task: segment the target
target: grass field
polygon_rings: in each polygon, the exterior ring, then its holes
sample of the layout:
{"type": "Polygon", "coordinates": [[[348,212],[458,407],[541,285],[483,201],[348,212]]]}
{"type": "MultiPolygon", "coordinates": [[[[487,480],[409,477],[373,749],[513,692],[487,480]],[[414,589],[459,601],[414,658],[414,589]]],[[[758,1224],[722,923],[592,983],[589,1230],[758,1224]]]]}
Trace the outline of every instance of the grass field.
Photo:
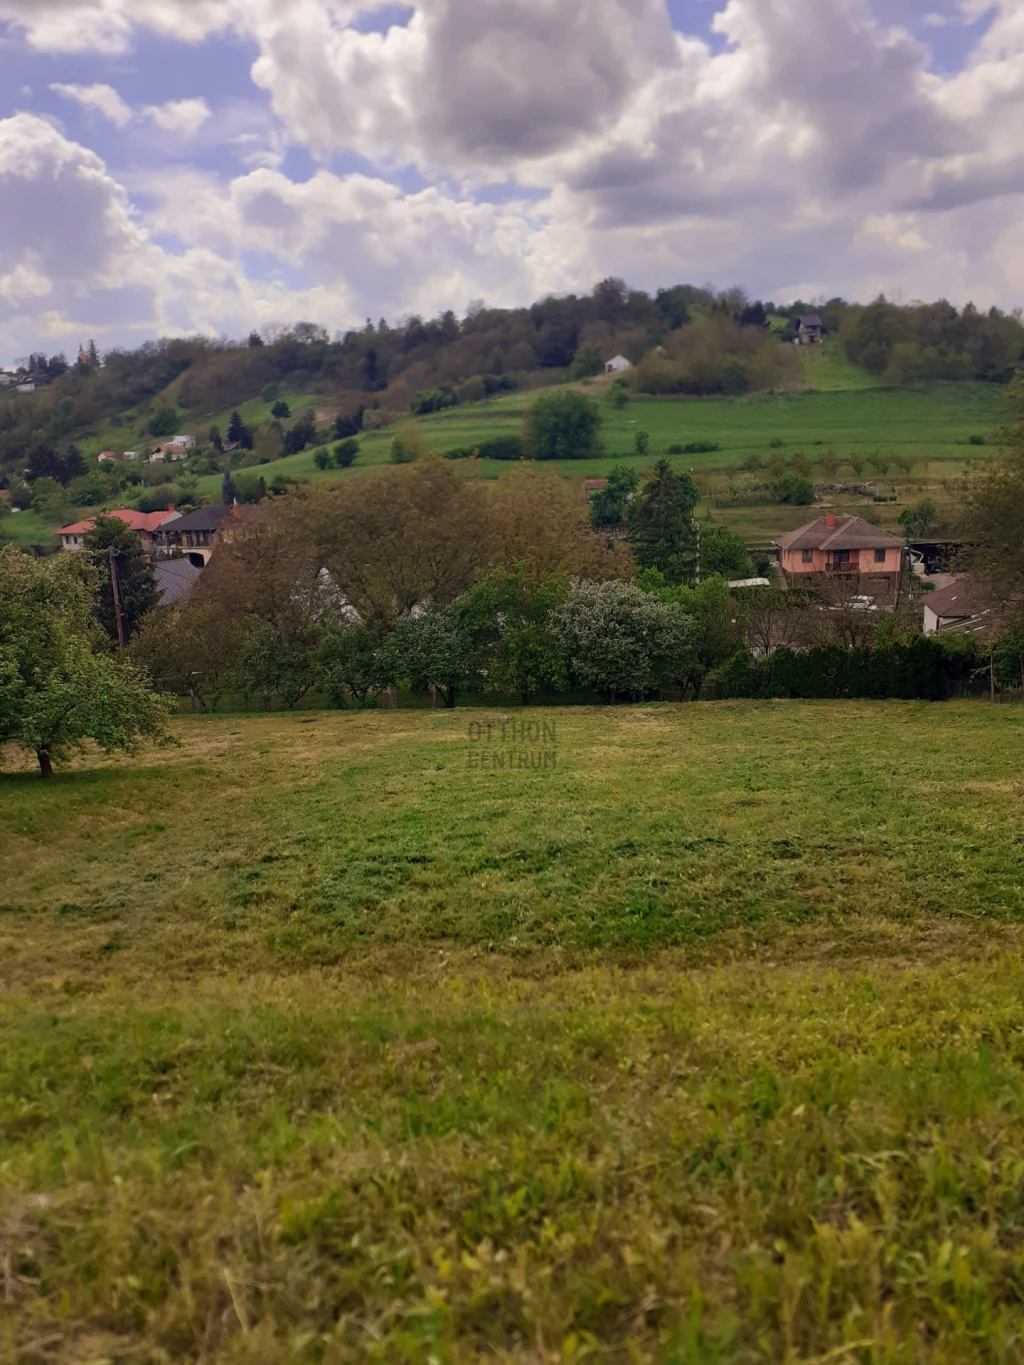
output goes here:
{"type": "MultiPolygon", "coordinates": [[[[606,473],[613,463],[623,462],[647,469],[652,458],[633,455],[636,431],[647,430],[654,451],[701,440],[721,446],[719,452],[668,457],[679,468],[709,470],[735,467],[751,452],[767,457],[772,439],[782,440],[787,457],[799,450],[814,462],[830,448],[842,459],[854,452],[868,457],[876,449],[925,463],[982,458],[992,451],[967,446],[970,435],[989,436],[1001,420],[1002,389],[980,384],[937,385],[928,390],[840,389],[818,392],[804,391],[734,400],[636,399],[620,412],[603,405],[606,455],[599,459],[551,462],[566,476],[591,477],[606,473]]],[[[486,404],[472,405],[420,420],[428,446],[439,453],[521,431],[523,411],[535,395],[515,395],[486,404]]],[[[310,451],[262,466],[259,471],[269,480],[279,474],[315,479],[344,477],[336,471],[317,471],[310,451]]],[[[345,477],[388,463],[393,429],[362,436],[360,456],[345,477]]],[[[508,465],[484,460],[483,473],[497,478],[508,465]]],[[[219,486],[216,476],[199,481],[201,490],[210,495],[219,486]]],[[[595,381],[592,391],[597,398],[604,396],[604,381],[595,381]]]]}
{"type": "Polygon", "coordinates": [[[555,754],[554,764],[493,770],[501,743],[477,741],[486,711],[207,717],[176,722],[180,746],[122,764],[92,758],[44,785],[25,768],[0,777],[0,1358],[26,1362],[671,1361],[1006,1362],[1019,1360],[1024,1318],[1024,964],[1019,924],[1024,910],[1024,709],[975,705],[778,703],[515,712],[513,719],[550,727],[504,747],[555,754]]]}

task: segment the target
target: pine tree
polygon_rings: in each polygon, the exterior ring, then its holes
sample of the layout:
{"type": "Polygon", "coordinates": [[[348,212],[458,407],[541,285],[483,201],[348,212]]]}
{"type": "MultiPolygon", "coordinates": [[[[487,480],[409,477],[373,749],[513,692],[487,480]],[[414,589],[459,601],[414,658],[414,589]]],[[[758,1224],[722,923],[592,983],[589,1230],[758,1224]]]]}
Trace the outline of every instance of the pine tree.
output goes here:
{"type": "Polygon", "coordinates": [[[98,367],[100,362],[98,352],[95,341],[90,338],[88,349],[89,362],[91,366],[98,367]]]}
{"type": "Polygon", "coordinates": [[[230,506],[237,500],[237,489],[230,470],[224,472],[222,483],[222,504],[226,506],[230,506]]]}
{"type": "Polygon", "coordinates": [[[656,464],[653,476],[630,506],[628,515],[629,537],[637,564],[641,569],[654,568],[659,569],[669,584],[693,582],[696,569],[696,534],[692,517],[699,496],[696,486],[689,474],[676,474],[665,459],[656,464]]]}
{"type": "Polygon", "coordinates": [[[232,413],[228,429],[228,443],[241,444],[246,429],[239,412],[237,410],[232,413]]]}
{"type": "Polygon", "coordinates": [[[208,437],[211,444],[216,451],[222,453],[224,448],[224,444],[222,435],[218,426],[214,425],[209,428],[208,437]]]}

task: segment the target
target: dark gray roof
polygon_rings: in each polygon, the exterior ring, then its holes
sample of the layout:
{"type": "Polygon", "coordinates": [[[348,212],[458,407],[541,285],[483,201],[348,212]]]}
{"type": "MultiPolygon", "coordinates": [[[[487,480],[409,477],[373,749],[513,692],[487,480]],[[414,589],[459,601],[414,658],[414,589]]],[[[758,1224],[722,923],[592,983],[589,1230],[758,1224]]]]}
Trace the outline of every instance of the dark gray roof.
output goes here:
{"type": "Polygon", "coordinates": [[[165,605],[178,601],[190,591],[200,577],[201,571],[188,560],[183,558],[160,561],[154,564],[153,569],[160,598],[160,604],[165,605]]]}
{"type": "Polygon", "coordinates": [[[816,327],[820,328],[824,326],[819,315],[804,315],[797,318],[798,325],[809,327],[816,327]]]}
{"type": "Polygon", "coordinates": [[[185,515],[161,529],[169,532],[196,531],[215,531],[227,517],[231,515],[232,507],[224,505],[203,507],[185,515]]]}

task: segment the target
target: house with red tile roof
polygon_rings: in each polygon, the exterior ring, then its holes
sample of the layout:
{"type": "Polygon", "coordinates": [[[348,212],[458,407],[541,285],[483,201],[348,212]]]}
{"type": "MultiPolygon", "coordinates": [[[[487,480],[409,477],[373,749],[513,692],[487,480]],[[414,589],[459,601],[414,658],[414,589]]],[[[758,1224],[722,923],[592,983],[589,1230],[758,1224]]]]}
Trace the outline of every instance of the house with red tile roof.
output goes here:
{"type": "MultiPolygon", "coordinates": [[[[172,505],[165,510],[149,513],[142,513],[134,509],[117,509],[103,514],[121,521],[137,534],[146,552],[152,553],[154,546],[154,537],[158,528],[166,523],[180,518],[181,514],[176,511],[172,505]]],[[[95,527],[95,517],[61,528],[59,532],[64,550],[75,551],[84,549],[84,537],[95,527]]]]}
{"type": "Polygon", "coordinates": [[[814,575],[844,576],[866,580],[868,586],[885,587],[895,592],[902,574],[905,542],[859,517],[829,513],[779,538],[774,542],[779,563],[791,587],[810,580],[814,575]]]}

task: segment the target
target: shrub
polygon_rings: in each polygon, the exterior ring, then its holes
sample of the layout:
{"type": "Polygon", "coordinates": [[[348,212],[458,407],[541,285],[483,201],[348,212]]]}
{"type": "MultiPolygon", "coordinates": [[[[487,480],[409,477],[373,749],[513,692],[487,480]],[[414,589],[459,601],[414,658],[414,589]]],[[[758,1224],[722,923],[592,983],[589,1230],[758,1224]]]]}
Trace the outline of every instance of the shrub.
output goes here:
{"type": "Polygon", "coordinates": [[[328,469],[334,463],[330,452],[323,448],[319,448],[314,452],[313,459],[316,468],[322,471],[328,469]]]}
{"type": "Polygon", "coordinates": [[[351,466],[359,453],[359,443],[353,438],[349,438],[335,445],[333,452],[335,466],[339,468],[347,468],[351,466]]]}
{"type": "Polygon", "coordinates": [[[984,446],[986,443],[986,438],[984,435],[976,434],[972,434],[968,439],[969,444],[973,446],[984,446]]]}
{"type": "Polygon", "coordinates": [[[512,435],[494,438],[479,445],[477,452],[481,459],[489,459],[503,461],[517,461],[523,459],[523,442],[521,436],[512,435]]]}
{"type": "Polygon", "coordinates": [[[392,442],[390,453],[391,462],[395,464],[404,464],[411,463],[428,453],[419,425],[413,421],[403,423],[392,442]]]}
{"type": "Polygon", "coordinates": [[[668,446],[668,454],[685,455],[712,453],[719,451],[722,447],[718,443],[702,441],[696,441],[684,444],[680,443],[668,446]]]}
{"type": "Polygon", "coordinates": [[[645,456],[650,452],[650,436],[648,432],[644,430],[639,430],[635,433],[634,444],[636,455],[645,456]]]}
{"type": "Polygon", "coordinates": [[[780,475],[772,484],[772,492],[777,502],[789,505],[811,505],[814,501],[814,487],[809,479],[795,472],[787,472],[780,475]]]}
{"type": "Polygon", "coordinates": [[[438,387],[415,394],[411,404],[411,410],[414,415],[421,416],[458,406],[460,401],[458,393],[451,384],[443,384],[438,387]]]}
{"type": "Polygon", "coordinates": [[[288,419],[291,415],[290,405],[285,400],[279,400],[273,403],[271,410],[272,416],[276,419],[283,420],[288,419]]]}
{"type": "Polygon", "coordinates": [[[155,437],[174,435],[179,421],[176,408],[169,405],[164,405],[156,410],[149,422],[147,428],[150,434],[155,437]]]}

